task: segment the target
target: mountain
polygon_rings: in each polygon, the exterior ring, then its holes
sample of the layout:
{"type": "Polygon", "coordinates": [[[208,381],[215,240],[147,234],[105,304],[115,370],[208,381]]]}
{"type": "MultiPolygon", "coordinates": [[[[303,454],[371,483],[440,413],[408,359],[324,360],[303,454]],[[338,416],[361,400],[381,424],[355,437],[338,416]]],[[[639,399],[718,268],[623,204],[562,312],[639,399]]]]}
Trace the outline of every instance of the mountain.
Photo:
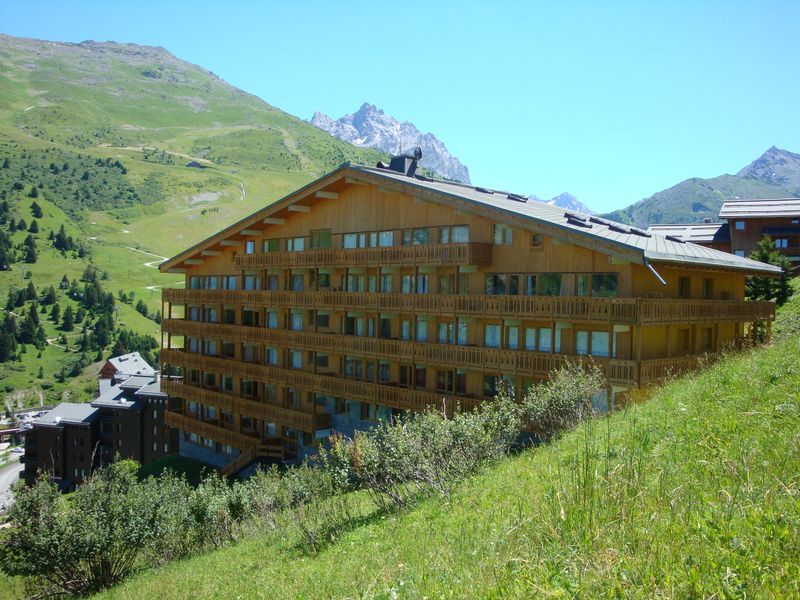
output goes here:
{"type": "Polygon", "coordinates": [[[421,165],[439,176],[464,183],[470,183],[468,168],[449,152],[444,143],[431,133],[421,133],[414,124],[407,121],[401,121],[389,116],[372,104],[364,103],[356,113],[346,115],[336,120],[321,112],[317,111],[309,122],[335,137],[361,147],[375,148],[387,154],[398,154],[420,146],[422,150],[421,165]]]}
{"type": "Polygon", "coordinates": [[[564,192],[548,200],[543,200],[534,195],[528,196],[531,199],[568,210],[591,215],[596,214],[589,207],[568,192],[564,192]]]}
{"type": "Polygon", "coordinates": [[[720,207],[725,201],[740,198],[763,198],[800,197],[800,155],[773,146],[757,159],[734,175],[726,174],[711,179],[691,178],[623,209],[602,216],[643,227],[659,223],[683,223],[702,222],[706,217],[717,221],[720,207]]]}
{"type": "MultiPolygon", "coordinates": [[[[231,85],[204,68],[183,61],[162,48],[112,42],[61,43],[0,35],[0,255],[0,318],[11,291],[32,284],[40,293],[52,286],[57,290],[62,276],[78,281],[91,263],[102,276],[102,289],[119,299],[116,327],[158,339],[158,325],[135,306],[140,302],[152,316],[161,308],[159,287],[180,284],[180,276],[162,274],[153,266],[166,256],[170,256],[347,161],[372,164],[387,157],[375,149],[355,147],[231,85]],[[66,250],[55,247],[55,233],[63,225],[70,240],[66,250]],[[36,252],[26,253],[30,243],[36,252]]],[[[20,404],[38,402],[37,389],[48,403],[61,400],[71,384],[74,400],[92,397],[76,379],[58,375],[75,371],[79,327],[64,340],[56,322],[41,316],[48,342],[40,351],[31,348],[0,363],[0,401],[20,393],[20,404]]],[[[68,301],[59,293],[62,312],[68,301]]],[[[97,372],[84,374],[92,380],[97,372]]]]}

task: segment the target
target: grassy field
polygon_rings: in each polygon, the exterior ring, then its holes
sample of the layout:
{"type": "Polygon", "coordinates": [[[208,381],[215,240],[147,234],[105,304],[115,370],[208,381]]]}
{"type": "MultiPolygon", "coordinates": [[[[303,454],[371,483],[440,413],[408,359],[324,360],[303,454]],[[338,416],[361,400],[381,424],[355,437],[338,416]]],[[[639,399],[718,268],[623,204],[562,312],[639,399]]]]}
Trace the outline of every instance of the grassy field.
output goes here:
{"type": "Polygon", "coordinates": [[[299,540],[262,534],[231,547],[143,574],[104,595],[108,598],[277,597],[415,598],[420,597],[766,597],[783,598],[800,596],[800,378],[800,337],[791,335],[771,346],[730,357],[699,375],[683,377],[654,392],[646,402],[589,423],[549,446],[525,451],[464,483],[450,501],[433,497],[400,514],[364,514],[365,523],[345,532],[337,542],[313,556],[302,549],[299,540]]]}

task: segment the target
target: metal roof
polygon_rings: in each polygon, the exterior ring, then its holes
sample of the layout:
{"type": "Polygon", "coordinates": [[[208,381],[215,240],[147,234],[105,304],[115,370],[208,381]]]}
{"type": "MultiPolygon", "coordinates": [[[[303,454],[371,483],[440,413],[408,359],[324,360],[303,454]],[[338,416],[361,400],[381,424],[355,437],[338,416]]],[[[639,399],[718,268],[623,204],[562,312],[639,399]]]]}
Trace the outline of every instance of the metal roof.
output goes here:
{"type": "Polygon", "coordinates": [[[144,360],[138,352],[131,353],[109,358],[108,361],[112,364],[119,374],[124,375],[153,375],[156,370],[144,360]]]}
{"type": "Polygon", "coordinates": [[[725,243],[730,241],[730,235],[728,223],[699,223],[697,224],[666,224],[652,225],[648,228],[648,232],[665,236],[670,236],[678,238],[685,242],[700,243],[725,243]]]}
{"type": "Polygon", "coordinates": [[[477,187],[417,175],[411,176],[387,169],[346,163],[337,169],[219,232],[159,265],[163,272],[177,266],[184,260],[250,226],[259,225],[264,218],[285,209],[295,202],[334,182],[349,178],[371,182],[389,189],[419,197],[431,191],[434,200],[454,200],[464,212],[489,210],[492,218],[501,222],[505,219],[522,218],[531,229],[543,231],[549,235],[575,244],[594,248],[606,253],[645,264],[653,262],[735,270],[751,273],[780,273],[778,267],[708,248],[597,217],[578,213],[528,199],[523,195],[477,187]]]}
{"type": "Polygon", "coordinates": [[[97,415],[97,409],[88,403],[65,403],[60,404],[40,417],[34,424],[44,426],[58,426],[65,423],[75,424],[86,423],[90,423],[97,415]]]}
{"type": "Polygon", "coordinates": [[[779,217],[800,217],[800,198],[784,198],[782,199],[758,199],[738,200],[725,202],[721,207],[719,218],[739,218],[754,217],[758,218],[779,217]]]}

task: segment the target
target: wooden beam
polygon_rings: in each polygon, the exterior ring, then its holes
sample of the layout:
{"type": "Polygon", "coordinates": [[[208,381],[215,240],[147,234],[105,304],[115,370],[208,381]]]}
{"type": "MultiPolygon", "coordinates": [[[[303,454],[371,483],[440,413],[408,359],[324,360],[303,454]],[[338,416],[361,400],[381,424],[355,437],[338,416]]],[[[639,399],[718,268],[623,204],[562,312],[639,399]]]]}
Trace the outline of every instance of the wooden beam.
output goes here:
{"type": "Polygon", "coordinates": [[[221,256],[222,252],[221,251],[211,250],[204,250],[202,251],[201,252],[201,256],[221,256]]]}
{"type": "Polygon", "coordinates": [[[288,206],[288,211],[293,212],[297,212],[310,213],[312,207],[304,205],[293,204],[288,206]]]}
{"type": "Polygon", "coordinates": [[[351,185],[368,185],[368,182],[355,178],[351,177],[346,177],[345,180],[346,184],[351,185]]]}
{"type": "Polygon", "coordinates": [[[181,268],[170,268],[166,270],[169,273],[187,273],[189,269],[181,268]]]}
{"type": "Polygon", "coordinates": [[[188,265],[201,265],[204,263],[204,259],[185,259],[183,262],[188,265]]]}
{"type": "Polygon", "coordinates": [[[263,234],[262,230],[252,229],[243,229],[240,233],[245,236],[259,236],[263,234]]]}
{"type": "Polygon", "coordinates": [[[339,194],[335,192],[323,191],[319,191],[314,195],[318,198],[325,199],[338,199],[339,195],[339,194]]]}
{"type": "Polygon", "coordinates": [[[286,219],[284,218],[271,217],[267,217],[262,220],[263,224],[282,225],[286,224],[286,219]]]}

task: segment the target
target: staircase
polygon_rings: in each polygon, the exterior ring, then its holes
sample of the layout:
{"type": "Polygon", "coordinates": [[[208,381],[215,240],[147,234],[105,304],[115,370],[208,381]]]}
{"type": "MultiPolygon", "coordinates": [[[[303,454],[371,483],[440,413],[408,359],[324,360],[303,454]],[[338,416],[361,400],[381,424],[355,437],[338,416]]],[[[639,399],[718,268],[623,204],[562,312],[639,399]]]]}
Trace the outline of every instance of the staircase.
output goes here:
{"type": "Polygon", "coordinates": [[[279,437],[272,437],[262,441],[261,445],[255,448],[243,452],[235,459],[223,467],[219,471],[219,475],[225,477],[231,477],[236,475],[242,471],[256,460],[262,458],[267,459],[280,460],[284,460],[283,443],[283,439],[279,437]]]}

